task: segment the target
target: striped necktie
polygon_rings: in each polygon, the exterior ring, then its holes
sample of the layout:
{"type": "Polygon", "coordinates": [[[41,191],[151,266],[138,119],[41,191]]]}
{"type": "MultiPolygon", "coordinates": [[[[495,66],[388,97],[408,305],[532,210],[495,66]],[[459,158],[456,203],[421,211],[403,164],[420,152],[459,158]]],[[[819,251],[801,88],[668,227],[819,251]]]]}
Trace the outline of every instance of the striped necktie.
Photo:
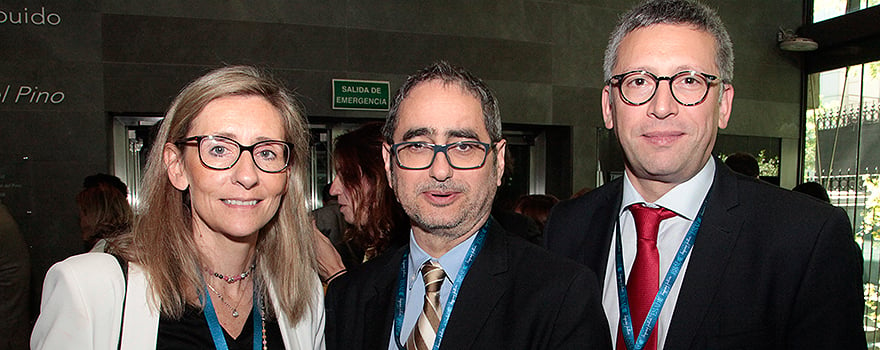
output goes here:
{"type": "Polygon", "coordinates": [[[419,316],[415,326],[407,340],[406,345],[406,350],[429,350],[433,348],[442,313],[442,308],[440,304],[440,290],[443,282],[446,276],[445,272],[440,265],[430,260],[422,266],[421,271],[425,285],[425,295],[422,313],[419,316]]]}

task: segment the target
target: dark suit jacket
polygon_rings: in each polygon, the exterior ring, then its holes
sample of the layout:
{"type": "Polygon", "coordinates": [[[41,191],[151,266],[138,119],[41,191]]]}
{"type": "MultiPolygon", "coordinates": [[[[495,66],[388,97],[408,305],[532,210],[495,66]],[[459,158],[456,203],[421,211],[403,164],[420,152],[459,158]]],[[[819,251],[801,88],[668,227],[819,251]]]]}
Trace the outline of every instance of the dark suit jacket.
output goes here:
{"type": "MultiPolygon", "coordinates": [[[[441,344],[441,349],[609,349],[610,345],[608,326],[600,302],[600,290],[593,273],[575,262],[552,255],[542,248],[510,235],[493,223],[487,233],[485,244],[464,279],[441,344]]],[[[368,262],[331,283],[326,298],[327,314],[326,335],[327,349],[387,349],[391,335],[400,264],[405,247],[368,262]]]]}
{"type": "MultiPolygon", "coordinates": [[[[853,239],[850,223],[844,211],[803,195],[733,173],[716,159],[716,173],[705,212],[687,268],[665,343],[665,349],[866,349],[863,327],[862,254],[853,239]]],[[[546,246],[553,252],[572,258],[596,271],[599,283],[603,283],[615,222],[622,198],[622,177],[579,198],[558,204],[552,213],[545,232],[546,246]]]]}

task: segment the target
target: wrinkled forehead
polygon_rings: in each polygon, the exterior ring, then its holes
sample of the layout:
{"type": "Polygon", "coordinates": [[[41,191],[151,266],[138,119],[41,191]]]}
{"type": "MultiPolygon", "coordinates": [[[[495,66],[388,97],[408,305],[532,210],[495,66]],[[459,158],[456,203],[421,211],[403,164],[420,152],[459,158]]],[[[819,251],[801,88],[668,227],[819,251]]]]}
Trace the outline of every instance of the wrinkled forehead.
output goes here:
{"type": "Polygon", "coordinates": [[[417,138],[426,138],[435,141],[455,138],[462,139],[488,140],[489,136],[484,123],[480,100],[457,84],[446,84],[441,81],[432,81],[421,84],[412,90],[405,100],[401,103],[398,123],[394,136],[394,142],[407,141],[417,138]]]}
{"type": "Polygon", "coordinates": [[[403,141],[407,141],[419,138],[437,139],[441,138],[452,139],[469,139],[480,140],[481,136],[488,136],[487,132],[483,132],[484,135],[480,134],[479,130],[475,130],[471,128],[457,128],[441,130],[430,127],[417,127],[406,130],[403,134],[403,141]]]}

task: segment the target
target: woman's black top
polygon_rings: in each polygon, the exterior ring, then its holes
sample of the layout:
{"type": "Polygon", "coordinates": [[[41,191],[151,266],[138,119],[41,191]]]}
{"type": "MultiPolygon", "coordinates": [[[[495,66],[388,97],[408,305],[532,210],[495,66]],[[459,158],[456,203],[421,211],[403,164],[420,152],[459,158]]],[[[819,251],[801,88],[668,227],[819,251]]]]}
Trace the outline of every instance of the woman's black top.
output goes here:
{"type": "MultiPolygon", "coordinates": [[[[208,324],[203,312],[187,305],[183,318],[177,320],[160,317],[158,329],[157,344],[157,349],[214,349],[214,344],[208,324]]],[[[237,339],[233,339],[224,329],[223,331],[229,350],[253,350],[253,313],[249,312],[241,333],[237,339]]],[[[267,349],[285,349],[277,320],[267,318],[265,323],[267,342],[267,349]]],[[[255,321],[260,323],[260,318],[255,321]]],[[[245,316],[242,311],[241,317],[245,316]]]]}

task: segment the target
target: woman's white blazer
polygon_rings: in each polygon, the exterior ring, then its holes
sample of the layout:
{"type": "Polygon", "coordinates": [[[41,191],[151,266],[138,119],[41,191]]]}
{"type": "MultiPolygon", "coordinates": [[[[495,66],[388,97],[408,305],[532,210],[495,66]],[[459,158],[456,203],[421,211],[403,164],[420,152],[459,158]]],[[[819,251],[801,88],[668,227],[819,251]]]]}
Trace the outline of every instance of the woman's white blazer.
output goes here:
{"type": "MultiPolygon", "coordinates": [[[[156,349],[159,314],[148,296],[148,282],[144,272],[139,265],[133,263],[128,266],[128,292],[126,297],[124,277],[118,261],[111,255],[103,253],[87,253],[73,256],[52,266],[47,273],[43,286],[40,313],[32,333],[30,343],[32,349],[116,349],[119,339],[123,301],[125,295],[125,316],[122,349],[156,349]]],[[[286,349],[325,349],[323,291],[319,283],[315,283],[316,287],[309,309],[297,325],[291,325],[283,313],[276,312],[284,343],[286,349]]],[[[278,305],[274,291],[269,291],[274,305],[278,305]]]]}

